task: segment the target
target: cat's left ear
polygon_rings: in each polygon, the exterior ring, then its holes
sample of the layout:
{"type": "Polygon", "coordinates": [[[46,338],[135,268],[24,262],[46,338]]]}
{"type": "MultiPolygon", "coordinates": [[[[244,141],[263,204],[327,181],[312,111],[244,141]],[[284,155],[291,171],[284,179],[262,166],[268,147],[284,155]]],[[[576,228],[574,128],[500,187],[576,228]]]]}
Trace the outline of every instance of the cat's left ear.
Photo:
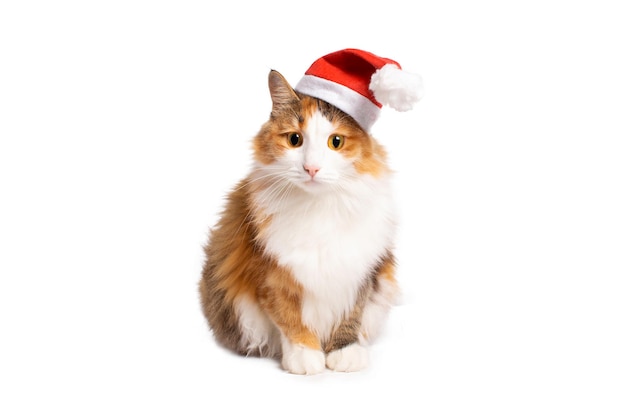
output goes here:
{"type": "Polygon", "coordinates": [[[273,109],[275,109],[289,105],[299,100],[299,98],[296,93],[283,76],[277,70],[271,70],[268,79],[269,89],[273,104],[273,109]]]}

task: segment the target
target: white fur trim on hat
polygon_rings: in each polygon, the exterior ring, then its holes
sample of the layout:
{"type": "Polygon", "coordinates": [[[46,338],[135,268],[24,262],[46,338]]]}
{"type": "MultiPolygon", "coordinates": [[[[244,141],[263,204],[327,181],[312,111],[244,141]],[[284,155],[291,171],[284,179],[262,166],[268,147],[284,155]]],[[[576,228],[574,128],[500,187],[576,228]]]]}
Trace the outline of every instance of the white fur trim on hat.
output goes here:
{"type": "Polygon", "coordinates": [[[371,127],[380,115],[380,108],[367,98],[355,91],[341,84],[318,77],[309,75],[304,75],[294,89],[298,92],[312,96],[332,104],[355,119],[360,126],[365,130],[369,132],[371,127]]]}

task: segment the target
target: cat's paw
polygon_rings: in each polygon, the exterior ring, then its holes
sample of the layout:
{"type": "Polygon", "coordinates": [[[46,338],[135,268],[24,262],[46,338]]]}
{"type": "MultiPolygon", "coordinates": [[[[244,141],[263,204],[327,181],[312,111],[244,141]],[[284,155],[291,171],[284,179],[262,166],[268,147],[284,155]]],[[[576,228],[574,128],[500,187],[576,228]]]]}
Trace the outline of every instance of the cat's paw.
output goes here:
{"type": "Polygon", "coordinates": [[[359,371],[367,367],[369,360],[368,352],[366,348],[356,343],[355,343],[329,353],[326,358],[326,366],[334,371],[349,372],[359,371]]]}
{"type": "Polygon", "coordinates": [[[283,349],[282,365],[284,369],[291,373],[304,375],[302,374],[310,375],[322,372],[325,368],[325,356],[322,351],[313,349],[299,345],[292,345],[287,349],[283,349]]]}

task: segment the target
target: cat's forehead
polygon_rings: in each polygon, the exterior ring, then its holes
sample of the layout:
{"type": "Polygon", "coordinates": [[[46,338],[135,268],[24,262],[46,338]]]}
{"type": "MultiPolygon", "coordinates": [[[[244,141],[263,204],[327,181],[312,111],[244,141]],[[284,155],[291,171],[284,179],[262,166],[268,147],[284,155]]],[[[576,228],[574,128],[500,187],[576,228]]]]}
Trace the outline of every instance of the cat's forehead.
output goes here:
{"type": "Polygon", "coordinates": [[[328,129],[360,129],[355,121],[348,115],[334,106],[322,100],[306,96],[300,101],[298,111],[296,112],[299,124],[302,129],[310,128],[314,126],[319,129],[325,128],[328,129]]]}
{"type": "Polygon", "coordinates": [[[301,130],[310,138],[319,136],[324,138],[342,127],[341,126],[319,110],[314,110],[305,117],[301,125],[301,130]]]}
{"type": "Polygon", "coordinates": [[[322,100],[306,96],[300,101],[301,109],[301,114],[305,117],[311,117],[316,114],[320,114],[324,117],[330,121],[343,118],[344,114],[337,108],[322,100]]]}

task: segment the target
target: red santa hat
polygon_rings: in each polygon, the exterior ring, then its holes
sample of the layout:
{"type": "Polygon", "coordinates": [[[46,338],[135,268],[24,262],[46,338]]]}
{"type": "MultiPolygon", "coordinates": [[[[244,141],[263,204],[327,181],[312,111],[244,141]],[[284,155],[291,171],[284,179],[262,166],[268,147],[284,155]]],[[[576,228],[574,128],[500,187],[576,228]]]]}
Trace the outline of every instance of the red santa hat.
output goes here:
{"type": "Polygon", "coordinates": [[[354,49],[344,49],[324,56],[314,62],[296,86],[295,91],[321,99],[335,106],[353,117],[365,131],[369,131],[372,126],[379,116],[383,105],[387,105],[399,111],[406,111],[411,109],[416,102],[422,98],[423,92],[422,80],[419,75],[403,71],[397,62],[387,58],[383,58],[362,50],[354,49]]]}

